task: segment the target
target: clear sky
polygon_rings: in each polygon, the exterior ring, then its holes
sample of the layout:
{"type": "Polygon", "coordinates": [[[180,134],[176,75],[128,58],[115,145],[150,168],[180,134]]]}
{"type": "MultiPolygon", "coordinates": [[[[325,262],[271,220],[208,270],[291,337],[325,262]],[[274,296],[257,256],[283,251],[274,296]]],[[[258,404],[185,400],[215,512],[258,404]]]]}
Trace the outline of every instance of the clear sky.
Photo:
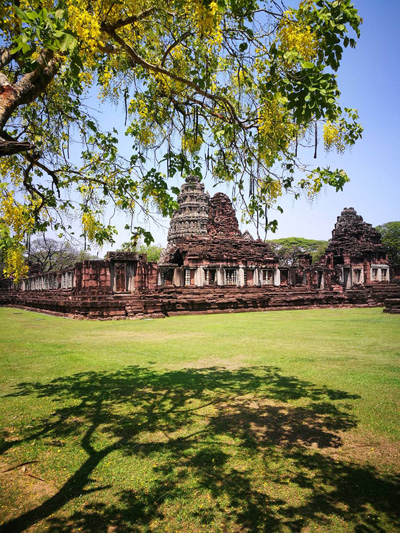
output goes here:
{"type": "Polygon", "coordinates": [[[400,220],[400,34],[399,30],[400,16],[400,0],[355,0],[355,4],[363,21],[360,38],[355,49],[346,49],[338,76],[342,107],[354,107],[359,110],[360,121],[364,128],[363,138],[350,150],[341,156],[321,153],[320,162],[335,167],[344,168],[351,180],[340,194],[329,190],[322,192],[317,200],[311,205],[304,199],[294,203],[289,198],[285,202],[285,213],[277,216],[279,227],[276,237],[298,236],[322,239],[329,238],[335,221],[343,207],[354,207],[364,219],[375,226],[389,221],[400,220]]]}
{"type": "MultiPolygon", "coordinates": [[[[349,151],[342,155],[324,153],[321,141],[318,160],[313,160],[311,151],[308,162],[345,169],[351,180],[340,194],[326,188],[311,205],[305,198],[295,201],[289,196],[280,203],[284,208],[284,214],[270,212],[270,218],[276,217],[279,223],[278,232],[274,234],[269,233],[268,238],[296,236],[318,239],[329,239],[336,219],[344,207],[354,207],[364,220],[375,226],[389,221],[400,220],[400,33],[398,29],[400,22],[400,0],[353,0],[363,20],[360,39],[355,49],[346,48],[338,77],[342,107],[350,107],[359,109],[360,121],[364,128],[363,138],[349,151]]],[[[167,232],[150,224],[157,244],[165,245],[167,232]]],[[[121,230],[117,239],[117,246],[129,239],[129,235],[121,229],[126,221],[118,219],[117,224],[121,230]]],[[[206,180],[206,186],[211,194],[217,190],[228,191],[222,187],[212,190],[212,182],[206,180]]],[[[115,109],[109,112],[115,117],[116,113],[115,109]]],[[[167,227],[169,221],[163,221],[167,227]]],[[[255,231],[249,228],[254,236],[255,231]]]]}

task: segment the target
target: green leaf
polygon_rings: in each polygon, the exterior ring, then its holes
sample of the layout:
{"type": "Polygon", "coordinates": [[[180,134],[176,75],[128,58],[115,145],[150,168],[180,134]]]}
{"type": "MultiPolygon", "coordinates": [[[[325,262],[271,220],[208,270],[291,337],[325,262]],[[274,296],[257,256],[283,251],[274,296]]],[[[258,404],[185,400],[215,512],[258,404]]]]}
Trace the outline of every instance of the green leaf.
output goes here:
{"type": "Polygon", "coordinates": [[[64,34],[64,36],[60,44],[60,50],[62,51],[73,50],[77,44],[77,40],[76,39],[73,35],[69,34],[64,34]]]}
{"type": "Polygon", "coordinates": [[[27,14],[14,4],[14,10],[19,19],[20,18],[23,22],[29,23],[30,21],[30,19],[27,14]]]}

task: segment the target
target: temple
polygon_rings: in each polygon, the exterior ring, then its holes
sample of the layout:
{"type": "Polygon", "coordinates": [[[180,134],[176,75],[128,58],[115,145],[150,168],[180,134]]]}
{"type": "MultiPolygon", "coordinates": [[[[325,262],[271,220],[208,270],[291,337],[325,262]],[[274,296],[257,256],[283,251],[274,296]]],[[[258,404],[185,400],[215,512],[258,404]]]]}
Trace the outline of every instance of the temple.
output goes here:
{"type": "Polygon", "coordinates": [[[264,284],[280,284],[280,272],[278,262],[268,245],[261,240],[255,241],[248,232],[242,235],[231,201],[224,193],[217,193],[211,198],[204,191],[204,186],[194,177],[188,177],[177,200],[179,207],[171,221],[168,237],[168,245],[158,265],[158,285],[189,286],[201,287],[206,286],[256,286],[264,284]]]}
{"type": "Polygon", "coordinates": [[[379,233],[351,208],[345,208],[337,219],[327,250],[318,262],[313,264],[310,255],[304,254],[299,257],[297,264],[289,267],[281,265],[268,244],[261,240],[254,240],[248,231],[241,232],[231,201],[224,193],[218,193],[210,198],[197,176],[188,176],[178,198],[178,208],[171,220],[167,245],[158,264],[147,261],[147,256],[134,253],[109,252],[104,260],[84,261],[62,271],[46,273],[33,272],[17,286],[7,280],[2,280],[0,287],[0,305],[11,305],[81,318],[140,318],[146,316],[158,317],[188,313],[209,313],[235,311],[352,305],[365,306],[385,305],[388,312],[399,312],[400,296],[400,266],[390,265],[379,233]]]}

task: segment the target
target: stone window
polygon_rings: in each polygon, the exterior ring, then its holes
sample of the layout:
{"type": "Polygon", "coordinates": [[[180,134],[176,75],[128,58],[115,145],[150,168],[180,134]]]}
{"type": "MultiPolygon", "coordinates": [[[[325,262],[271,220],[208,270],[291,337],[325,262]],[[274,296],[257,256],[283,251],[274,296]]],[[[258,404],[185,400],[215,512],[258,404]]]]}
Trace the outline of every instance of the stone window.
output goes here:
{"type": "Polygon", "coordinates": [[[161,270],[161,285],[172,285],[173,275],[173,269],[165,269],[161,270]]]}
{"type": "Polygon", "coordinates": [[[381,280],[383,281],[387,281],[388,279],[387,273],[387,269],[381,269],[381,280]]]}
{"type": "Polygon", "coordinates": [[[185,269],[185,285],[191,285],[190,269],[185,269]]]}
{"type": "Polygon", "coordinates": [[[228,285],[236,285],[237,283],[237,273],[236,269],[226,269],[225,272],[225,284],[228,285]]]}
{"type": "Polygon", "coordinates": [[[288,280],[288,270],[282,269],[280,271],[280,284],[287,284],[288,280]]]}
{"type": "Polygon", "coordinates": [[[372,281],[377,281],[378,279],[378,269],[376,268],[372,268],[372,272],[371,275],[372,281]]]}
{"type": "Polygon", "coordinates": [[[262,285],[269,285],[273,284],[273,271],[269,269],[263,269],[261,272],[261,281],[262,285]]]}
{"type": "Polygon", "coordinates": [[[207,269],[205,272],[205,284],[208,285],[215,285],[216,279],[216,270],[214,269],[207,269]]]}
{"type": "Polygon", "coordinates": [[[356,284],[360,284],[361,282],[361,269],[354,269],[354,283],[356,284]]]}

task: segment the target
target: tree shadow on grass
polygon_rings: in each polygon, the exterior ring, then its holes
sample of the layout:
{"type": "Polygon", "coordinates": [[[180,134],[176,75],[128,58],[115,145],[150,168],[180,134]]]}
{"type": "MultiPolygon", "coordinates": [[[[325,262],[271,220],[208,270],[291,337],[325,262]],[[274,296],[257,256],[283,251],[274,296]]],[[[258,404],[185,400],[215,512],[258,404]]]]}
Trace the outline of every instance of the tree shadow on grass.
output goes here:
{"type": "Polygon", "coordinates": [[[194,531],[204,527],[214,531],[279,531],[283,524],[293,531],[300,531],[309,524],[329,526],[334,516],[344,520],[357,531],[381,531],[378,521],[382,515],[388,523],[400,525],[398,512],[399,478],[380,475],[374,468],[336,460],[320,452],[341,446],[341,433],[357,426],[350,404],[360,397],[283,375],[275,367],[255,367],[232,371],[218,367],[161,372],[133,366],[116,372],[86,372],[44,383],[21,383],[11,396],[50,398],[59,405],[50,417],[33,423],[20,441],[6,441],[3,449],[31,442],[75,440],[77,447],[87,455],[58,492],[36,507],[0,527],[0,531],[22,531],[42,521],[53,531],[143,531],[151,528],[194,531]],[[135,481],[129,488],[119,482],[93,486],[92,474],[113,453],[122,462],[128,459],[152,463],[153,477],[141,486],[135,481]],[[84,508],[65,512],[65,505],[91,493],[84,508]]]}

